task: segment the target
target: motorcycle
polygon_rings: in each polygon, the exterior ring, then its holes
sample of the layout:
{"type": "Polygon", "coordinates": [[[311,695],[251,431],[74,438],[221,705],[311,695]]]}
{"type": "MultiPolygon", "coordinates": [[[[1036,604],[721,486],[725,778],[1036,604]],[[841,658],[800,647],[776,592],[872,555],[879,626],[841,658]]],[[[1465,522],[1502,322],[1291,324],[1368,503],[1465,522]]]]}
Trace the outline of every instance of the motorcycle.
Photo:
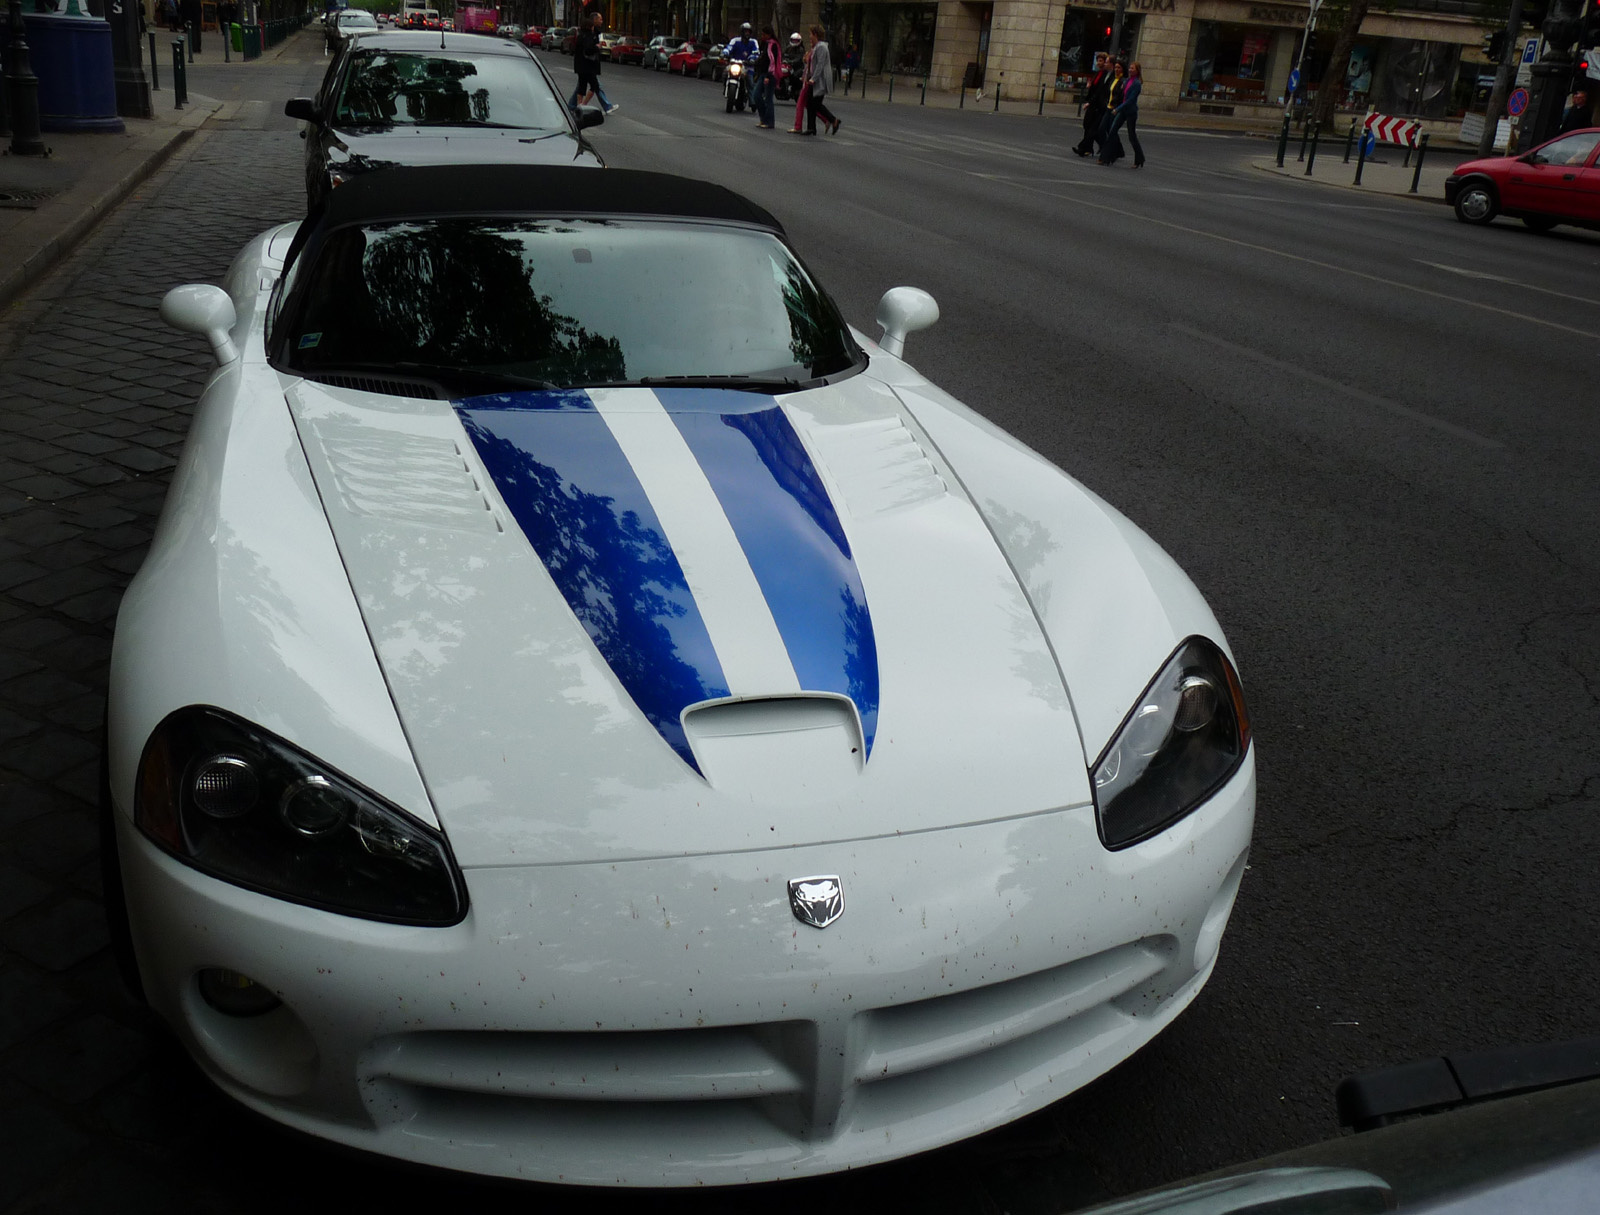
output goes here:
{"type": "Polygon", "coordinates": [[[724,77],[725,112],[732,113],[736,109],[742,112],[751,103],[750,88],[751,69],[749,64],[734,60],[726,65],[724,77]]]}

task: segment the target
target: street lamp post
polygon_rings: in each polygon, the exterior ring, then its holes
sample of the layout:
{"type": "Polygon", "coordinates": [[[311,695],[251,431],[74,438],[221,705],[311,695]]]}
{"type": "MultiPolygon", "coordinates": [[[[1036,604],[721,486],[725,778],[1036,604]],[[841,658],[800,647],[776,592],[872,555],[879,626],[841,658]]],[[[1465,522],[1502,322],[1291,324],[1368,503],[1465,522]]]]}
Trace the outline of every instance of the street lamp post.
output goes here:
{"type": "Polygon", "coordinates": [[[1302,71],[1307,51],[1315,30],[1317,15],[1322,0],[1310,0],[1307,21],[1293,71],[1294,86],[1286,90],[1286,99],[1284,115],[1286,119],[1290,117],[1293,108],[1295,92],[1303,85],[1302,71]]]}
{"type": "Polygon", "coordinates": [[[1553,137],[1560,123],[1563,107],[1572,84],[1574,62],[1571,50],[1581,34],[1583,24],[1578,15],[1580,0],[1553,0],[1542,28],[1547,47],[1540,61],[1532,66],[1532,100],[1521,126],[1522,135],[1520,148],[1534,146],[1553,137]]]}
{"type": "Polygon", "coordinates": [[[9,69],[6,84],[11,130],[10,152],[15,155],[47,156],[49,151],[40,137],[40,116],[38,98],[38,80],[31,69],[20,0],[9,0],[9,69]]]}

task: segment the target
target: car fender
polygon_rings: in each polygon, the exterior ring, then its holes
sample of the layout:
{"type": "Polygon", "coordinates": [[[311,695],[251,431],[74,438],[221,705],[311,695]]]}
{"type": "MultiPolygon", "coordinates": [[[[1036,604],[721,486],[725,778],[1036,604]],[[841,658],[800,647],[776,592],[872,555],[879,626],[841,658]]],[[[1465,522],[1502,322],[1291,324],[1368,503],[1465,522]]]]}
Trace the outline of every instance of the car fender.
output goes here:
{"type": "Polygon", "coordinates": [[[1113,737],[1136,699],[1180,642],[1194,634],[1208,637],[1227,650],[1227,642],[1209,606],[1177,563],[1131,520],[1033,450],[868,341],[872,375],[889,385],[959,478],[1010,563],[1048,639],[1073,703],[1086,756],[1091,764],[1113,737]]]}
{"type": "Polygon", "coordinates": [[[108,762],[113,804],[130,814],[137,767],[146,740],[164,717],[185,705],[208,704],[233,712],[271,731],[381,795],[429,825],[438,824],[383,679],[284,397],[285,379],[265,362],[261,319],[276,272],[268,250],[284,247],[291,225],[252,241],[227,275],[242,317],[233,334],[242,355],[214,372],[202,394],[146,559],[121,601],[112,651],[108,703],[108,762]]]}

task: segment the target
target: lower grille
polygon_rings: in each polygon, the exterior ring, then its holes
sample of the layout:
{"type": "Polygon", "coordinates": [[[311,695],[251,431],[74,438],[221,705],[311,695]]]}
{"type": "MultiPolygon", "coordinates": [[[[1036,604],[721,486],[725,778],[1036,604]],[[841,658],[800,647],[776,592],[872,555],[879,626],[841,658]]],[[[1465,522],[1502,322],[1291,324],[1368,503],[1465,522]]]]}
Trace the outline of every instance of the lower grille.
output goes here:
{"type": "Polygon", "coordinates": [[[792,1143],[830,1138],[846,1128],[894,1124],[934,1108],[1012,1088],[1015,1083],[1056,1084],[1121,1035],[1137,1035],[1136,1023],[1192,974],[1175,963],[1176,941],[1160,937],[1128,944],[1060,967],[962,992],[842,1015],[830,1020],[665,1030],[540,1033],[501,1031],[425,1031],[390,1036],[375,1043],[364,1059],[363,1082],[370,1111],[379,1122],[403,1121],[419,1134],[431,1123],[443,1128],[479,1127],[479,1133],[574,1135],[596,1117],[658,1143],[741,1127],[751,1136],[792,1143]]]}

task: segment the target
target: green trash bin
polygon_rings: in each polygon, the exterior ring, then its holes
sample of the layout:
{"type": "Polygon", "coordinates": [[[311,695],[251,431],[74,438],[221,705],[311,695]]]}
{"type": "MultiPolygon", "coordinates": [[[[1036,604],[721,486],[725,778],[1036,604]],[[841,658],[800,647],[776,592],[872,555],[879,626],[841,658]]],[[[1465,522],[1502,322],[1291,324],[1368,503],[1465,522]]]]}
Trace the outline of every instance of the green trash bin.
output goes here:
{"type": "Polygon", "coordinates": [[[242,27],[237,23],[230,23],[229,28],[229,37],[232,51],[243,54],[243,36],[242,27]]]}

